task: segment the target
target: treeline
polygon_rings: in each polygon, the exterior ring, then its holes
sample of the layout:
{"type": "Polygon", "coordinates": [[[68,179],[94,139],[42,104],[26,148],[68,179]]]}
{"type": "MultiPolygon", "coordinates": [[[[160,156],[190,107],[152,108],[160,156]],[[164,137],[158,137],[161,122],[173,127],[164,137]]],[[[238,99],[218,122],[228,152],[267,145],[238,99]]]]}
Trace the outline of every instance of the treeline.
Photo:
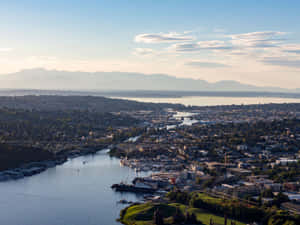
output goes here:
{"type": "Polygon", "coordinates": [[[93,137],[101,137],[106,132],[108,127],[112,127],[133,126],[139,123],[139,121],[129,116],[114,115],[110,113],[103,113],[84,111],[72,111],[68,110],[64,111],[47,111],[3,109],[0,109],[0,141],[3,142],[11,141],[42,142],[56,142],[77,140],[83,136],[88,136],[92,130],[93,134],[93,137]]]}
{"type": "Polygon", "coordinates": [[[40,111],[36,110],[10,109],[5,109],[0,109],[0,170],[15,168],[23,164],[31,162],[35,162],[54,159],[59,154],[69,150],[73,150],[81,148],[99,148],[111,143],[108,141],[117,141],[130,135],[134,135],[140,130],[133,128],[141,122],[129,116],[120,115],[116,115],[109,113],[105,113],[74,110],[40,111]],[[116,133],[113,140],[107,138],[107,136],[116,133]],[[118,130],[120,127],[125,129],[118,130]]]}
{"type": "Polygon", "coordinates": [[[187,108],[183,105],[179,104],[159,103],[146,103],[134,101],[92,96],[67,96],[45,95],[38,96],[32,95],[26,95],[28,96],[5,97],[0,97],[0,108],[21,109],[42,111],[73,110],[88,111],[105,113],[106,112],[134,111],[139,110],[154,110],[152,111],[161,110],[164,108],[185,109],[187,108]]]}
{"type": "Polygon", "coordinates": [[[197,195],[193,195],[189,203],[192,207],[205,209],[209,211],[219,215],[223,215],[225,214],[231,218],[232,218],[243,221],[248,222],[260,221],[265,215],[265,211],[263,209],[253,206],[247,206],[237,201],[227,201],[219,202],[212,198],[202,198],[204,197],[197,195]]]}
{"type": "Polygon", "coordinates": [[[274,209],[267,208],[249,205],[240,202],[235,200],[228,200],[212,197],[206,194],[194,193],[190,193],[178,191],[172,191],[167,194],[167,197],[173,202],[184,204],[194,208],[200,208],[221,216],[225,215],[229,217],[240,221],[249,222],[259,222],[265,225],[275,225],[284,224],[295,225],[300,224],[300,217],[288,214],[287,212],[274,209]]]}
{"type": "Polygon", "coordinates": [[[2,144],[0,144],[0,171],[3,170],[15,168],[20,166],[23,164],[31,162],[36,162],[48,160],[53,160],[55,156],[51,152],[36,148],[32,148],[23,146],[13,146],[2,144]]]}

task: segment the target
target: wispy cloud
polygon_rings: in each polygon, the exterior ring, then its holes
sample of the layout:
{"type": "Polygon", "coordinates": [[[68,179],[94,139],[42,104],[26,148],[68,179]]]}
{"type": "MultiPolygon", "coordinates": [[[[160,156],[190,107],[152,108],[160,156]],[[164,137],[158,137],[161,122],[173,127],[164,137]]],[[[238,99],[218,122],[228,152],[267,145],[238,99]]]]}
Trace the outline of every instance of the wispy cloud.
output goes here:
{"type": "Polygon", "coordinates": [[[140,56],[151,56],[155,54],[156,53],[153,49],[149,48],[136,48],[133,53],[134,54],[140,56]]]}
{"type": "Polygon", "coordinates": [[[140,34],[136,36],[135,36],[134,40],[137,42],[146,43],[166,43],[175,42],[190,41],[194,40],[194,37],[187,35],[187,31],[182,34],[174,32],[169,32],[171,33],[167,33],[149,34],[140,34]]]}
{"type": "Polygon", "coordinates": [[[281,48],[282,52],[287,53],[298,54],[300,54],[300,44],[288,44],[281,46],[281,48]]]}
{"type": "Polygon", "coordinates": [[[253,32],[243,33],[230,35],[228,35],[234,39],[239,39],[254,40],[269,39],[279,35],[283,35],[287,33],[286,32],[274,31],[262,31],[258,32],[253,32]]]}
{"type": "Polygon", "coordinates": [[[293,49],[289,50],[284,50],[284,52],[291,53],[300,54],[300,49],[296,49],[292,50],[293,49]]]}
{"type": "Polygon", "coordinates": [[[215,62],[199,61],[190,61],[185,63],[186,66],[196,67],[205,68],[221,68],[228,67],[230,66],[222,63],[215,62]]]}
{"type": "Polygon", "coordinates": [[[174,32],[167,33],[151,34],[140,34],[134,37],[136,42],[149,43],[170,43],[175,42],[167,49],[176,52],[194,52],[204,50],[220,50],[218,51],[227,50],[247,50],[251,51],[251,49],[265,49],[270,48],[279,47],[285,39],[281,37],[286,34],[285,32],[275,31],[261,31],[259,32],[253,32],[236,34],[226,35],[223,36],[223,39],[219,40],[212,40],[202,41],[196,42],[194,36],[188,36],[189,32],[178,33],[174,32]]]}
{"type": "Polygon", "coordinates": [[[172,45],[168,48],[170,51],[183,52],[191,52],[200,50],[200,48],[198,44],[196,43],[177,43],[172,45]]]}
{"type": "Polygon", "coordinates": [[[300,68],[300,44],[296,43],[289,43],[285,37],[286,32],[276,31],[260,31],[256,32],[252,32],[226,35],[219,36],[217,34],[214,39],[197,41],[195,37],[189,36],[191,32],[175,33],[144,34],[136,35],[135,42],[152,43],[170,43],[169,47],[164,47],[155,51],[150,48],[136,48],[133,53],[140,56],[151,56],[155,55],[164,56],[182,56],[186,57],[188,53],[193,53],[188,61],[184,63],[185,66],[197,68],[216,68],[235,67],[233,65],[242,65],[244,61],[250,64],[261,64],[285,67],[300,68]],[[202,61],[203,54],[208,54],[213,52],[210,56],[217,58],[206,61],[204,57],[202,61]],[[217,61],[222,58],[230,63],[228,65],[217,61]]]}
{"type": "Polygon", "coordinates": [[[225,50],[232,49],[233,47],[223,41],[217,40],[213,40],[209,41],[203,41],[195,43],[177,43],[172,45],[169,49],[178,52],[188,52],[204,50],[225,50]]]}
{"type": "Polygon", "coordinates": [[[263,31],[261,32],[254,32],[237,34],[229,35],[227,36],[231,38],[231,42],[234,46],[256,48],[263,48],[276,47],[283,39],[278,38],[286,33],[285,32],[271,31],[263,31]]]}
{"type": "Polygon", "coordinates": [[[227,43],[224,41],[216,40],[212,40],[210,41],[202,41],[197,43],[201,49],[206,49],[217,50],[228,49],[232,49],[232,46],[231,46],[227,43]]]}
{"type": "Polygon", "coordinates": [[[267,57],[260,61],[264,62],[263,63],[272,65],[288,67],[300,68],[300,59],[288,59],[285,57],[267,57]]]}

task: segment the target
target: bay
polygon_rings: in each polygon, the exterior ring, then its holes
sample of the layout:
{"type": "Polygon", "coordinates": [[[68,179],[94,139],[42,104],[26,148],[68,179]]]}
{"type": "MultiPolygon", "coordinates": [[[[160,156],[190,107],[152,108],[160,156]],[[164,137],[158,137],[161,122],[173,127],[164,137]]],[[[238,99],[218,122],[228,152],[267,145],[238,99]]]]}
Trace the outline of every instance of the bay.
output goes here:
{"type": "Polygon", "coordinates": [[[142,98],[120,97],[115,97],[117,98],[137,101],[142,102],[163,103],[167,103],[182,104],[187,106],[191,105],[200,106],[204,106],[227,105],[240,105],[245,104],[243,105],[256,104],[281,103],[300,103],[300,99],[298,98],[285,98],[263,97],[220,97],[200,96],[190,96],[190,97],[168,98],[148,98],[144,97],[142,98]]]}

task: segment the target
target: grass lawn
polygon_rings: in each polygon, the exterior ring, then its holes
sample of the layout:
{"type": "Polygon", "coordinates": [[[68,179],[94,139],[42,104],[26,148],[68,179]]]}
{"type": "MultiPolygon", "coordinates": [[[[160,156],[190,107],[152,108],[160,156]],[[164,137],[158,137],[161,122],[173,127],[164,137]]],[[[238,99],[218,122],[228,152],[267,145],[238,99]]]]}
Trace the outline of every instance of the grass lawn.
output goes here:
{"type": "Polygon", "coordinates": [[[143,204],[140,204],[131,206],[126,209],[125,208],[126,212],[125,215],[121,218],[121,222],[127,225],[153,225],[152,221],[154,212],[158,209],[160,209],[163,213],[165,217],[170,217],[175,213],[176,209],[174,206],[170,206],[167,204],[156,204],[147,203],[143,204]]]}
{"type": "Polygon", "coordinates": [[[206,194],[202,193],[198,193],[196,194],[198,198],[202,199],[203,201],[210,202],[216,204],[221,204],[224,200],[220,198],[218,198],[212,197],[206,194]]]}
{"type": "MultiPolygon", "coordinates": [[[[207,211],[201,209],[188,207],[186,205],[175,203],[171,203],[170,206],[178,207],[184,213],[188,212],[190,213],[194,213],[196,216],[198,221],[201,221],[203,224],[208,225],[209,225],[210,219],[212,218],[215,223],[224,224],[224,217],[218,216],[207,211]]],[[[236,224],[239,225],[244,225],[246,224],[238,221],[236,221],[236,224]]],[[[230,224],[230,220],[229,218],[227,224],[230,224]]]]}
{"type": "MultiPolygon", "coordinates": [[[[152,218],[153,220],[153,214],[155,210],[159,208],[163,214],[165,218],[165,224],[172,224],[172,220],[171,216],[176,212],[176,208],[178,208],[184,213],[188,212],[191,213],[195,213],[197,220],[202,222],[203,224],[208,225],[211,218],[217,223],[224,224],[224,218],[213,214],[203,210],[195,208],[191,208],[185,205],[177,203],[165,204],[158,204],[146,203],[144,204],[134,205],[127,208],[125,213],[121,220],[124,224],[129,225],[153,225],[152,218]]],[[[239,225],[245,225],[244,223],[237,221],[236,224],[239,225]]]]}

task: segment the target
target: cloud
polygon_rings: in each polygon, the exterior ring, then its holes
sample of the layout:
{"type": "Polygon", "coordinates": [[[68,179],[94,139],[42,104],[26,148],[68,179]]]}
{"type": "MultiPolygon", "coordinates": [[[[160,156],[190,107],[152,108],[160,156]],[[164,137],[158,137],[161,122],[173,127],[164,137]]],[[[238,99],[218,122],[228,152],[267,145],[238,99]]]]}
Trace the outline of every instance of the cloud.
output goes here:
{"type": "Polygon", "coordinates": [[[261,32],[255,32],[243,33],[239,34],[229,35],[232,39],[250,39],[255,40],[268,39],[275,36],[287,34],[285,32],[271,31],[263,31],[261,32]]]}
{"type": "MultiPolygon", "coordinates": [[[[262,50],[267,51],[268,47],[269,48],[275,49],[282,46],[282,42],[285,40],[280,37],[285,34],[285,32],[275,31],[262,31],[258,32],[253,32],[236,34],[226,35],[222,36],[222,39],[210,40],[204,41],[200,41],[196,42],[194,36],[189,36],[190,32],[177,33],[175,32],[166,33],[150,34],[140,34],[135,37],[135,42],[150,43],[174,43],[166,49],[170,52],[187,53],[195,52],[199,52],[204,50],[217,52],[224,51],[228,53],[232,52],[232,55],[236,54],[245,55],[252,55],[255,53],[262,53],[262,50]]],[[[150,51],[146,51],[140,50],[142,52],[137,52],[137,54],[150,54],[150,51]]],[[[297,50],[292,50],[288,53],[294,53],[298,54],[300,52],[297,50]]]]}
{"type": "Polygon", "coordinates": [[[134,54],[140,56],[150,56],[155,54],[155,51],[153,49],[149,48],[136,48],[133,53],[134,54]]]}
{"type": "Polygon", "coordinates": [[[178,52],[190,52],[204,50],[225,50],[232,49],[232,46],[229,45],[223,41],[216,40],[212,40],[210,41],[202,41],[195,43],[177,43],[172,45],[169,49],[178,52]]]}
{"type": "Polygon", "coordinates": [[[210,40],[212,41],[203,41],[196,43],[199,45],[200,49],[206,49],[215,50],[219,50],[232,49],[232,46],[231,46],[224,42],[226,41],[214,40],[210,40]]]}
{"type": "Polygon", "coordinates": [[[264,62],[262,63],[278,66],[291,67],[296,68],[300,68],[300,60],[298,59],[288,59],[284,57],[267,57],[260,61],[264,62]]]}
{"type": "MultiPolygon", "coordinates": [[[[183,55],[188,54],[190,58],[183,64],[188,67],[201,68],[223,68],[230,67],[238,70],[239,65],[247,66],[253,64],[262,66],[262,64],[291,68],[300,68],[300,43],[290,43],[284,37],[287,33],[279,31],[259,31],[257,32],[252,32],[227,35],[214,35],[215,39],[209,40],[197,40],[192,36],[190,32],[172,33],[146,34],[140,34],[135,37],[135,42],[152,43],[170,43],[168,47],[164,47],[161,49],[155,50],[147,48],[138,48],[134,50],[134,54],[145,57],[148,56],[174,56],[177,58],[183,55]],[[193,56],[200,54],[210,54],[211,57],[217,57],[219,58],[212,58],[207,61],[202,61],[193,56]],[[228,64],[219,63],[217,59],[224,59],[230,63],[228,64]]],[[[156,57],[160,59],[165,57],[156,57]]],[[[252,69],[251,65],[248,69],[252,69]]]]}
{"type": "Polygon", "coordinates": [[[214,62],[198,61],[189,61],[191,62],[186,62],[185,65],[188,66],[196,67],[207,68],[219,68],[230,67],[227,65],[222,63],[214,62]]]}
{"type": "Polygon", "coordinates": [[[168,49],[172,51],[181,52],[191,52],[200,50],[200,48],[198,44],[196,43],[179,43],[171,45],[168,49]]]}
{"type": "Polygon", "coordinates": [[[237,34],[229,35],[227,36],[231,38],[231,42],[234,46],[252,48],[262,48],[277,47],[280,42],[284,40],[277,37],[285,34],[284,32],[272,31],[264,31],[262,32],[254,32],[237,34]]]}
{"type": "Polygon", "coordinates": [[[284,50],[284,52],[291,53],[300,54],[300,49],[296,49],[292,50],[284,50]]]}
{"type": "Polygon", "coordinates": [[[281,46],[281,48],[282,52],[286,53],[299,54],[300,54],[300,44],[288,44],[281,46]]]}
{"type": "Polygon", "coordinates": [[[13,48],[0,48],[0,52],[8,52],[13,51],[13,48]]]}
{"type": "Polygon", "coordinates": [[[183,34],[172,32],[168,33],[164,33],[152,34],[140,34],[134,37],[135,42],[146,43],[166,43],[175,42],[190,41],[194,40],[194,37],[186,35],[188,33],[186,32],[183,34]]]}
{"type": "Polygon", "coordinates": [[[281,43],[284,39],[279,38],[279,36],[284,35],[284,32],[270,31],[264,31],[262,32],[256,32],[244,33],[238,34],[226,35],[227,40],[212,40],[195,42],[191,43],[192,42],[178,43],[174,44],[168,49],[178,52],[190,52],[204,50],[229,50],[255,49],[268,48],[279,47],[281,43]],[[229,36],[229,41],[228,39],[229,36]]]}

